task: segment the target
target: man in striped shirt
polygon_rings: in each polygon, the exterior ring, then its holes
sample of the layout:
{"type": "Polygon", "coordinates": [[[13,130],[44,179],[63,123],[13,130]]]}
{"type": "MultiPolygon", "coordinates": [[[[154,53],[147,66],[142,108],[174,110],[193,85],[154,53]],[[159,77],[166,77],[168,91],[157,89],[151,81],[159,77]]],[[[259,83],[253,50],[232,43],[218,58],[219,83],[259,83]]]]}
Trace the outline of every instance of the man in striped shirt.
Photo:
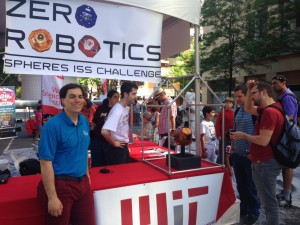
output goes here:
{"type": "MultiPolygon", "coordinates": [[[[168,122],[168,108],[166,107],[162,107],[160,113],[159,119],[158,132],[161,138],[168,136],[168,128],[173,132],[174,132],[176,128],[176,124],[177,108],[175,101],[171,106],[170,111],[170,119],[168,122]]],[[[158,102],[159,102],[160,105],[169,105],[172,101],[172,99],[166,95],[165,91],[161,88],[159,88],[154,94],[154,100],[158,102]]],[[[164,147],[165,145],[167,148],[167,141],[166,139],[164,147]]]]}
{"type": "MultiPolygon", "coordinates": [[[[240,207],[240,213],[241,219],[247,224],[253,224],[257,221],[259,216],[260,202],[257,193],[256,187],[253,181],[251,165],[252,165],[251,161],[248,157],[250,147],[250,143],[244,139],[232,141],[233,153],[230,157],[231,162],[233,167],[236,178],[237,188],[241,202],[240,207]]],[[[254,130],[254,123],[252,115],[246,112],[244,108],[244,104],[247,92],[247,88],[245,84],[242,84],[237,86],[234,90],[234,95],[237,103],[239,107],[235,113],[234,124],[234,129],[237,131],[241,131],[246,133],[252,135],[254,130]]]]}

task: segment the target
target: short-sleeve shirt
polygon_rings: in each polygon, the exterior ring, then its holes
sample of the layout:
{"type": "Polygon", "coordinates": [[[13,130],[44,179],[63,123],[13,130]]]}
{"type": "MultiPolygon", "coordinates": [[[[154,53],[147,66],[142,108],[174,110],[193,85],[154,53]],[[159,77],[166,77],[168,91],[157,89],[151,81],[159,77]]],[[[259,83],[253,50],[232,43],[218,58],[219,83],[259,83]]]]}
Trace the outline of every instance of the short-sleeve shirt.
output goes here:
{"type": "MultiPolygon", "coordinates": [[[[256,121],[254,132],[254,135],[259,135],[261,129],[274,131],[271,138],[270,142],[274,145],[276,145],[280,139],[281,136],[284,128],[284,118],[280,111],[277,109],[270,107],[268,107],[264,109],[260,107],[258,107],[257,111],[260,116],[260,119],[256,121]]],[[[250,148],[251,160],[254,162],[264,162],[271,159],[273,156],[273,151],[271,146],[269,143],[267,146],[263,146],[252,143],[251,142],[250,148]]],[[[280,103],[274,103],[279,107],[281,107],[280,103]]]]}
{"type": "MultiPolygon", "coordinates": [[[[226,132],[228,130],[233,128],[234,126],[234,111],[231,109],[225,109],[224,112],[224,132],[226,132]]],[[[216,131],[217,137],[222,137],[222,126],[223,114],[223,110],[222,110],[218,113],[216,123],[216,131]]]]}
{"type": "Polygon", "coordinates": [[[78,122],[76,126],[66,114],[63,110],[62,112],[55,116],[50,119],[43,127],[40,138],[39,145],[39,157],[40,159],[52,161],[53,166],[55,175],[63,175],[61,174],[77,177],[83,176],[87,171],[87,153],[90,139],[89,136],[89,124],[86,118],[81,114],[78,115],[78,122]]]}
{"type": "Polygon", "coordinates": [[[36,125],[40,127],[42,124],[42,113],[40,111],[36,111],[35,114],[35,119],[36,125]]]}
{"type": "Polygon", "coordinates": [[[115,140],[129,143],[129,136],[128,138],[129,130],[129,112],[127,108],[122,106],[120,103],[116,103],[111,110],[105,123],[102,128],[102,130],[109,130],[114,141],[115,140]]]}
{"type": "Polygon", "coordinates": [[[94,138],[100,141],[107,142],[107,141],[103,136],[101,133],[102,128],[107,119],[107,118],[112,107],[108,107],[107,105],[102,105],[98,107],[96,111],[93,119],[93,123],[97,124],[96,125],[94,129],[94,133],[93,138],[94,138]]]}
{"type": "Polygon", "coordinates": [[[205,134],[205,142],[206,148],[211,149],[211,148],[215,148],[216,144],[216,135],[214,123],[211,121],[209,121],[203,120],[200,125],[200,134],[205,134]]]}
{"type": "MultiPolygon", "coordinates": [[[[171,123],[170,120],[168,122],[168,111],[167,107],[162,107],[161,110],[159,117],[158,133],[160,134],[164,134],[168,133],[168,123],[171,123]]],[[[173,117],[177,118],[177,107],[175,102],[171,105],[170,112],[170,118],[173,117]]],[[[172,99],[168,98],[163,103],[163,105],[168,105],[171,103],[172,99]]],[[[171,130],[171,126],[170,124],[170,128],[171,130]]]]}
{"type": "Polygon", "coordinates": [[[286,115],[293,115],[293,119],[295,123],[297,123],[298,105],[297,100],[298,99],[288,94],[293,94],[293,92],[289,89],[286,90],[286,91],[281,94],[278,98],[279,101],[281,101],[281,104],[283,108],[286,115]],[[282,98],[282,102],[281,100],[282,98]]]}
{"type": "MultiPolygon", "coordinates": [[[[246,112],[243,106],[242,105],[236,114],[234,119],[235,121],[235,125],[234,127],[236,131],[241,131],[250,135],[253,135],[254,130],[254,126],[253,121],[252,114],[246,112]]],[[[250,148],[250,142],[244,139],[239,139],[241,140],[237,140],[233,141],[234,151],[234,153],[239,155],[242,156],[246,156],[249,154],[250,148]]]]}

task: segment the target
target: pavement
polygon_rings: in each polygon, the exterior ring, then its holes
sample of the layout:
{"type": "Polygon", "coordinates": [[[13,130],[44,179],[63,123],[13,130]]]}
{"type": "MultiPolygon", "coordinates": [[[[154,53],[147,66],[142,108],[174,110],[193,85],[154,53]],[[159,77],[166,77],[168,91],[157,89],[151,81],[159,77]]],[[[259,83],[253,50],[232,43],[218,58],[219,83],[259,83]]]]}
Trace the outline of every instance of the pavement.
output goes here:
{"type": "MultiPolygon", "coordinates": [[[[299,167],[294,170],[294,174],[292,192],[292,207],[284,207],[280,208],[280,219],[281,217],[280,225],[300,225],[300,167],[299,167]]],[[[25,122],[21,122],[17,125],[21,126],[21,131],[17,133],[17,137],[12,138],[0,139],[0,159],[4,152],[6,153],[12,150],[24,148],[34,148],[35,141],[33,137],[29,137],[26,133],[25,126],[25,122]]],[[[282,176],[280,175],[277,179],[277,185],[278,193],[282,186],[282,176]]],[[[263,221],[258,224],[264,224],[263,220],[263,213],[260,220],[263,221]]],[[[139,127],[134,127],[134,130],[139,130],[139,127]]]]}

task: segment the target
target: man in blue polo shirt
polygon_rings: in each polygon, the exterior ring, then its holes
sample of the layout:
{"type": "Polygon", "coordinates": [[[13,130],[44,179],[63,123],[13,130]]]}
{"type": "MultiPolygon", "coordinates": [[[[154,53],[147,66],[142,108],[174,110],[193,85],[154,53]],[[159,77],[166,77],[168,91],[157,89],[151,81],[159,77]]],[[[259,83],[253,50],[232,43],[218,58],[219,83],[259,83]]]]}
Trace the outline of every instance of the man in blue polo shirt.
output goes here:
{"type": "Polygon", "coordinates": [[[84,100],[84,91],[81,85],[71,83],[62,87],[59,93],[63,110],[62,112],[51,119],[44,125],[41,135],[39,147],[39,155],[41,167],[41,172],[42,180],[39,184],[38,189],[38,196],[41,200],[46,211],[46,218],[47,224],[64,225],[83,225],[95,225],[93,198],[90,186],[90,179],[88,171],[88,164],[87,153],[89,142],[89,124],[85,117],[80,112],[83,106],[84,100]]]}

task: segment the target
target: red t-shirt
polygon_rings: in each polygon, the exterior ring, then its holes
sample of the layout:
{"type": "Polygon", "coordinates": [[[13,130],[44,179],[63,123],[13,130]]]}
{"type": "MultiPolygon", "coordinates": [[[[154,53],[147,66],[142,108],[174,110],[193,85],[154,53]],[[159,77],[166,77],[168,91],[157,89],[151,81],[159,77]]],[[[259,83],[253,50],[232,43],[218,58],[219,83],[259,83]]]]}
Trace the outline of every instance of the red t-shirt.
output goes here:
{"type": "MultiPolygon", "coordinates": [[[[284,128],[284,118],[280,111],[276,108],[268,107],[264,109],[260,107],[258,107],[257,111],[260,116],[260,123],[257,119],[254,130],[254,135],[259,135],[261,129],[271,130],[274,131],[273,133],[270,141],[275,145],[279,142],[284,128]]],[[[264,162],[271,159],[273,156],[273,151],[271,146],[269,143],[267,146],[263,146],[252,143],[251,144],[250,148],[251,160],[254,162],[264,162]]],[[[274,103],[281,108],[282,108],[280,104],[281,103],[274,103]]]]}
{"type": "MultiPolygon", "coordinates": [[[[225,112],[224,119],[224,131],[226,132],[228,130],[233,128],[234,126],[234,110],[230,109],[225,109],[224,112],[225,112]]],[[[216,126],[216,133],[217,137],[222,137],[222,115],[223,110],[222,110],[218,113],[215,128],[216,126]]]]}

